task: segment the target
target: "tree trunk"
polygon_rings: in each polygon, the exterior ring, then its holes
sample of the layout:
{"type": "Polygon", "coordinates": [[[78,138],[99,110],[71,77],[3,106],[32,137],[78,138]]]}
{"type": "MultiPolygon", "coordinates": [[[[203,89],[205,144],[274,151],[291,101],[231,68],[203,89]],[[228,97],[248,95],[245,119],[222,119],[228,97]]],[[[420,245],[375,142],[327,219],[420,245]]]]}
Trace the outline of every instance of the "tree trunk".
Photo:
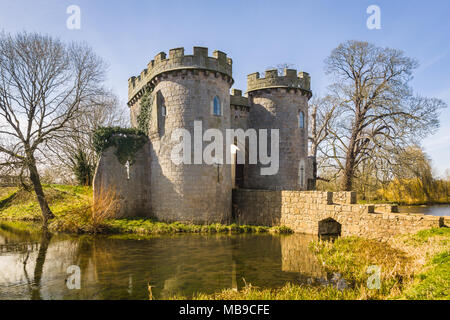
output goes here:
{"type": "Polygon", "coordinates": [[[36,260],[34,272],[34,280],[33,287],[31,295],[32,300],[42,300],[41,293],[41,280],[45,261],[47,252],[52,236],[52,234],[45,228],[42,234],[38,254],[36,260]]]}
{"type": "Polygon", "coordinates": [[[358,116],[356,122],[352,130],[352,134],[349,143],[346,156],[346,161],[345,165],[343,178],[341,187],[343,191],[352,191],[353,181],[355,166],[356,157],[357,155],[355,151],[357,132],[357,128],[359,128],[360,121],[358,116]]]}
{"type": "Polygon", "coordinates": [[[312,164],[313,174],[313,179],[315,183],[317,180],[317,161],[315,156],[314,156],[312,164]]]}
{"type": "Polygon", "coordinates": [[[50,219],[55,218],[49,207],[43,191],[43,189],[38,172],[35,159],[33,154],[29,151],[27,159],[28,167],[30,174],[30,179],[33,185],[35,193],[37,197],[41,210],[43,218],[44,225],[45,227],[50,219]]]}
{"type": "Polygon", "coordinates": [[[347,153],[346,160],[342,181],[342,186],[341,184],[342,191],[352,191],[353,178],[354,174],[355,156],[352,151],[353,149],[351,144],[350,147],[347,153]]]}

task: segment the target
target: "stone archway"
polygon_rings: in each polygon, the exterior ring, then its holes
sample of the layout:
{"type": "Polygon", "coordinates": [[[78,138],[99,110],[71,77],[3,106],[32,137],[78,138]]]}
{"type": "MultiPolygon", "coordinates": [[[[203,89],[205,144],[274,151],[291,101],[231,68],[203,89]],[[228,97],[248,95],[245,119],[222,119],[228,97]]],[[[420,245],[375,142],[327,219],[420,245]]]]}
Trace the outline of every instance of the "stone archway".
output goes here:
{"type": "Polygon", "coordinates": [[[243,163],[238,163],[238,154],[242,154],[245,158],[246,153],[243,151],[246,145],[242,146],[240,146],[235,140],[235,143],[230,146],[231,150],[231,171],[232,187],[235,188],[242,188],[244,183],[244,170],[245,164],[243,163]]]}
{"type": "Polygon", "coordinates": [[[342,225],[338,222],[332,218],[329,218],[319,221],[318,228],[318,232],[319,236],[340,236],[341,234],[342,225]]]}

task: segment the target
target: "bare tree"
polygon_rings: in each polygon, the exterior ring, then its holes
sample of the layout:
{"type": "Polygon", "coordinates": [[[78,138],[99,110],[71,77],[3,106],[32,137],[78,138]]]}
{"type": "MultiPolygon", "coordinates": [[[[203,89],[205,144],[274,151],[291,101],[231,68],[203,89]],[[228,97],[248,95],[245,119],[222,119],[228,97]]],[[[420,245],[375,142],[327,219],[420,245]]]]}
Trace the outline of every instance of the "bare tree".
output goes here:
{"type": "Polygon", "coordinates": [[[351,190],[356,169],[360,163],[373,156],[373,150],[393,147],[415,143],[434,130],[439,126],[438,114],[440,109],[446,107],[444,101],[414,96],[409,85],[413,71],[418,65],[416,61],[404,56],[404,52],[394,49],[377,47],[366,42],[356,41],[348,41],[335,48],[326,60],[326,71],[334,77],[335,82],[330,87],[331,95],[338,103],[336,110],[338,117],[335,128],[329,131],[332,138],[332,155],[342,174],[342,181],[341,185],[343,190],[351,190]]]}
{"type": "Polygon", "coordinates": [[[14,36],[4,33],[0,35],[0,115],[1,123],[0,134],[8,138],[9,144],[0,144],[0,152],[22,163],[27,169],[42,212],[44,226],[53,216],[44,194],[38,170],[37,153],[44,152],[46,142],[64,135],[64,131],[71,119],[78,116],[79,107],[87,100],[98,93],[99,85],[102,81],[105,67],[101,59],[96,56],[89,47],[83,44],[65,44],[58,40],[45,35],[24,32],[14,36]]]}
{"type": "MultiPolygon", "coordinates": [[[[325,179],[318,176],[318,156],[320,149],[329,137],[330,133],[329,128],[334,126],[334,122],[336,105],[330,96],[322,98],[318,97],[313,98],[310,102],[310,108],[309,134],[310,148],[309,152],[310,156],[313,156],[313,180],[321,180],[325,179]]],[[[326,161],[326,153],[322,152],[321,151],[322,161],[326,161]]]]}
{"type": "Polygon", "coordinates": [[[100,92],[95,96],[91,97],[84,103],[80,107],[79,116],[71,119],[65,129],[65,134],[63,138],[55,139],[49,142],[48,148],[53,151],[52,155],[66,168],[76,175],[79,184],[86,185],[91,184],[94,171],[98,158],[93,143],[93,134],[96,129],[100,127],[118,126],[123,127],[127,126],[128,121],[125,115],[127,112],[120,107],[117,97],[111,92],[100,92]],[[87,171],[83,177],[80,176],[80,166],[84,166],[87,171]]]}

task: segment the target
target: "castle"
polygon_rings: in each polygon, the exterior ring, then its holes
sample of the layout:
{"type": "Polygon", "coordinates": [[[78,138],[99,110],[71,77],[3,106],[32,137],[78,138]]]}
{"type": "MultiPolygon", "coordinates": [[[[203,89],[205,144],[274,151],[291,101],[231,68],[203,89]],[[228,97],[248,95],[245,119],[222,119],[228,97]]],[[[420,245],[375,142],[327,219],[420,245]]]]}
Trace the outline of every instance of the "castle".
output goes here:
{"type": "MultiPolygon", "coordinates": [[[[128,81],[128,104],[131,116],[131,125],[136,128],[145,128],[149,140],[136,154],[132,165],[126,168],[117,161],[113,150],[105,150],[101,156],[94,181],[94,189],[113,186],[121,201],[121,209],[124,215],[154,217],[163,221],[182,221],[200,223],[224,222],[232,220],[232,190],[239,188],[265,190],[309,190],[314,188],[315,183],[312,176],[312,159],[308,157],[308,100],[312,97],[309,74],[286,68],[283,75],[279,75],[277,70],[267,70],[262,78],[258,72],[247,75],[247,91],[245,96],[241,90],[233,89],[232,60],[223,52],[215,50],[210,58],[206,47],[193,47],[193,55],[186,55],[183,48],[170,49],[168,58],[164,52],[159,53],[137,77],[133,76],[128,81]],[[194,122],[202,122],[202,134],[209,129],[219,129],[225,137],[226,129],[256,129],[279,129],[279,162],[278,173],[271,175],[261,175],[261,169],[266,165],[259,163],[253,164],[248,161],[248,143],[243,144],[235,140],[233,152],[234,162],[230,164],[175,164],[171,159],[171,151],[177,143],[172,138],[175,129],[183,128],[194,134],[194,122]],[[246,159],[245,164],[235,161],[239,154],[246,159]]],[[[192,155],[196,146],[192,145],[192,155]]]]}

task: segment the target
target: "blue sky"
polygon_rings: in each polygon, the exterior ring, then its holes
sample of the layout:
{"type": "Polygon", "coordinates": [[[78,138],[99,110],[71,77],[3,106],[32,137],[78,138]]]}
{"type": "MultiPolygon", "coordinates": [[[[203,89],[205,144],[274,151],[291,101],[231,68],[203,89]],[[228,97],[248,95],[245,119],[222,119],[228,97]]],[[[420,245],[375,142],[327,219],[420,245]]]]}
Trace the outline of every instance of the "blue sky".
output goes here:
{"type": "MultiPolygon", "coordinates": [[[[336,1],[332,0],[262,1],[221,1],[217,0],[201,1],[164,1],[48,0],[0,0],[0,29],[11,33],[24,30],[42,32],[57,36],[64,40],[85,40],[109,65],[107,85],[113,89],[125,105],[127,96],[127,79],[132,75],[138,75],[158,52],[184,46],[186,52],[191,54],[193,45],[210,47],[210,54],[216,49],[226,52],[233,60],[234,87],[246,90],[246,74],[258,71],[264,71],[267,67],[286,62],[294,65],[299,69],[311,73],[313,93],[324,93],[329,82],[324,73],[324,60],[339,43],[349,39],[364,40],[375,44],[404,50],[408,56],[416,58],[422,66],[416,71],[412,84],[416,92],[422,95],[441,98],[450,106],[450,0],[427,1],[405,0],[392,1],[370,0],[336,1]],[[366,27],[367,7],[373,4],[381,7],[381,30],[370,30],[366,27]],[[69,30],[66,26],[67,15],[66,10],[69,5],[78,5],[81,10],[81,30],[69,30]]],[[[446,168],[450,168],[450,109],[442,111],[440,131],[426,139],[423,144],[438,173],[443,173],[446,168]]]]}

